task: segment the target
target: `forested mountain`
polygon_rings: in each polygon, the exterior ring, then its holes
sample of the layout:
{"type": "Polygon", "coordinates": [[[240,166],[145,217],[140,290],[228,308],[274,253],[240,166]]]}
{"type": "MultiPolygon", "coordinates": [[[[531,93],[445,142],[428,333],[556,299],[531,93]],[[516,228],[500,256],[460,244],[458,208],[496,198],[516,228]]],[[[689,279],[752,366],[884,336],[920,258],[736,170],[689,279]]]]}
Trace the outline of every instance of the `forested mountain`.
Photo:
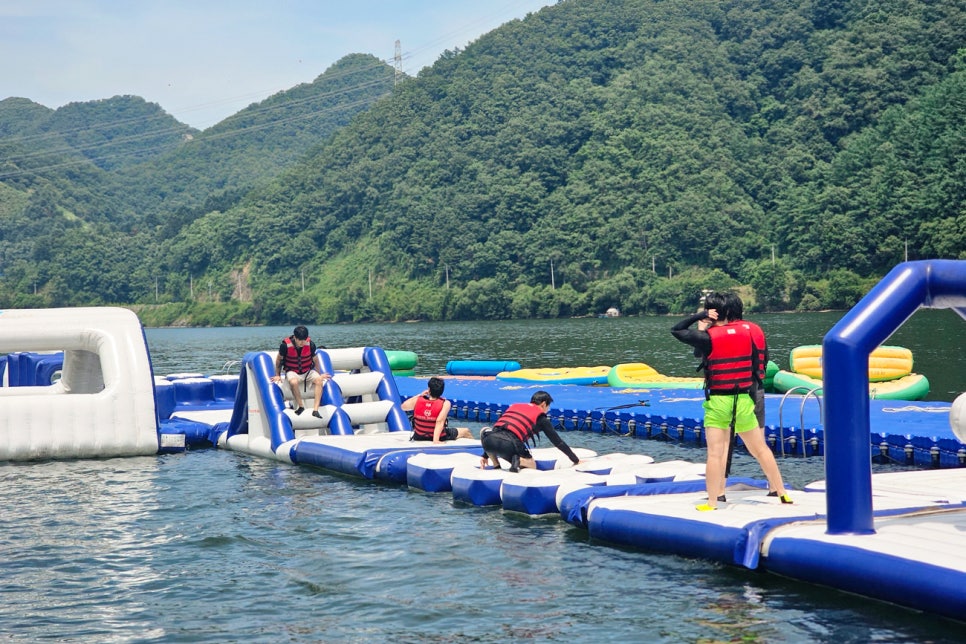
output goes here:
{"type": "Polygon", "coordinates": [[[153,265],[162,240],[175,236],[182,227],[208,210],[226,208],[255,185],[270,180],[393,89],[394,68],[369,55],[355,54],[344,57],[312,82],[279,93],[202,132],[179,123],[156,106],[133,96],[70,104],[55,111],[22,98],[0,100],[0,304],[12,297],[6,306],[49,306],[140,302],[156,293],[157,272],[153,265]]]}
{"type": "Polygon", "coordinates": [[[150,216],[150,224],[162,226],[172,234],[185,223],[185,215],[214,199],[217,209],[225,209],[226,202],[236,199],[256,184],[270,179],[300,159],[338,129],[348,124],[354,116],[392,92],[395,69],[370,55],[352,54],[341,59],[313,81],[276,94],[191,137],[184,145],[138,167],[128,168],[122,173],[125,189],[134,195],[138,209],[150,216]]]}
{"type": "Polygon", "coordinates": [[[134,96],[117,96],[104,100],[71,103],[57,110],[52,110],[22,98],[11,98],[0,101],[0,140],[4,145],[4,165],[22,168],[44,168],[59,157],[81,157],[100,169],[115,170],[155,158],[177,147],[193,130],[166,113],[159,106],[134,96]]]}
{"type": "MultiPolygon", "coordinates": [[[[190,141],[148,162],[117,169],[110,180],[142,186],[147,219],[114,217],[119,234],[86,235],[85,245],[46,246],[37,236],[32,257],[0,255],[4,272],[0,306],[171,302],[158,322],[181,315],[196,323],[491,318],[593,314],[614,305],[629,313],[681,311],[696,305],[701,289],[742,287],[752,306],[766,309],[845,307],[902,258],[966,258],[966,50],[966,6],[954,0],[713,1],[709,0],[565,0],[521,21],[510,22],[397,86],[272,180],[248,191],[277,164],[258,162],[284,153],[285,144],[257,159],[246,153],[256,140],[202,156],[190,141]],[[126,273],[107,276],[101,262],[119,261],[126,273]],[[201,174],[224,164],[219,183],[201,174]]],[[[0,225],[9,218],[37,217],[36,193],[0,171],[0,225]]],[[[298,125],[268,116],[274,142],[298,125]]],[[[53,216],[69,220],[69,209],[55,199],[53,216]]],[[[0,110],[0,145],[11,130],[0,110]]],[[[94,181],[87,175],[74,183],[79,191],[94,181]]],[[[18,120],[39,118],[19,106],[18,120]]],[[[346,91],[363,86],[347,77],[346,91]]]]}

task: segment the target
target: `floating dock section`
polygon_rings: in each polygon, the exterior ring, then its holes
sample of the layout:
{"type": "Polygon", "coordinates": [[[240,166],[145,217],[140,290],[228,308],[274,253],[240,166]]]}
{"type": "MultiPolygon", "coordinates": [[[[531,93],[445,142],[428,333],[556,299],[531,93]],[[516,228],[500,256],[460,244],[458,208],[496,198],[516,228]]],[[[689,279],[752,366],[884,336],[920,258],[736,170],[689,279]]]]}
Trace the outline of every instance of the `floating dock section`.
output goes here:
{"type": "MultiPolygon", "coordinates": [[[[690,389],[626,389],[572,385],[530,384],[452,377],[446,379],[446,396],[452,402],[451,417],[486,424],[494,423],[510,404],[528,399],[538,389],[547,390],[555,400],[547,415],[559,431],[587,431],[679,443],[703,447],[703,392],[690,389]]],[[[966,466],[966,445],[951,431],[949,423],[951,403],[936,401],[905,401],[871,400],[869,404],[870,417],[869,456],[879,461],[926,467],[954,468],[966,466]]],[[[767,394],[765,438],[776,456],[821,456],[825,454],[826,434],[821,399],[811,396],[767,394]]],[[[403,397],[425,390],[425,378],[397,378],[397,384],[403,397]]]]}

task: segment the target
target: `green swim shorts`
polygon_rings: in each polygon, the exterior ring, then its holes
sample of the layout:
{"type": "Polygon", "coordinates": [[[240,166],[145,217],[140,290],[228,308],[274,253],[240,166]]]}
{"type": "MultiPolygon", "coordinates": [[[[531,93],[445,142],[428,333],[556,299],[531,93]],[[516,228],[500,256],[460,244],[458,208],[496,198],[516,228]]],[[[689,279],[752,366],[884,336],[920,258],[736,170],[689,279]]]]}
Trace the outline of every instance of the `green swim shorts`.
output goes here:
{"type": "Polygon", "coordinates": [[[752,430],[759,426],[754,411],[754,402],[749,394],[738,394],[737,397],[733,395],[713,395],[703,405],[705,413],[704,422],[705,428],[730,428],[734,408],[735,414],[735,432],[740,433],[752,430]]]}

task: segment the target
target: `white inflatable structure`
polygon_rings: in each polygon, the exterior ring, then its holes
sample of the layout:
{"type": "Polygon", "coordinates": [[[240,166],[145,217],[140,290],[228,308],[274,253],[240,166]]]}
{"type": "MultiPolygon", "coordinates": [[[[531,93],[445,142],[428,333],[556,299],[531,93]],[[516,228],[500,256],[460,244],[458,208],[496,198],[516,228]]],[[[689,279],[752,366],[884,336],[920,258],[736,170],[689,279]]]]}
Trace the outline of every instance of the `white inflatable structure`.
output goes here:
{"type": "MultiPolygon", "coordinates": [[[[276,385],[270,381],[274,371],[274,352],[253,352],[244,356],[232,420],[217,439],[217,445],[224,448],[293,463],[304,463],[332,467],[324,453],[332,435],[341,436],[375,435],[382,438],[394,433],[387,444],[394,446],[404,446],[411,430],[408,419],[400,406],[400,399],[385,352],[376,347],[319,350],[318,354],[324,371],[334,376],[324,384],[319,419],[310,414],[311,389],[303,394],[303,399],[309,403],[302,415],[297,415],[285,404],[293,399],[287,383],[276,385]],[[324,455],[315,454],[320,448],[324,455]]],[[[372,447],[371,441],[352,441],[356,445],[372,447]]]]}
{"type": "Polygon", "coordinates": [[[60,379],[55,383],[26,386],[0,387],[0,460],[26,460],[151,455],[159,452],[159,429],[149,352],[140,320],[128,309],[104,307],[100,308],[33,309],[0,310],[0,354],[25,351],[62,351],[64,356],[60,379]]]}

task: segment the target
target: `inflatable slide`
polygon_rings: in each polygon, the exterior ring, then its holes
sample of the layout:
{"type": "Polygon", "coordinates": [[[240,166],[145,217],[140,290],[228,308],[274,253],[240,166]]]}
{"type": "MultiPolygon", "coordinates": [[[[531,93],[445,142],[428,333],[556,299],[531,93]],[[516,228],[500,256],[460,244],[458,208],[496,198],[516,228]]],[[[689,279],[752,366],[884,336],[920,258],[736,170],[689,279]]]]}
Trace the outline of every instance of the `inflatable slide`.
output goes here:
{"type": "Polygon", "coordinates": [[[274,352],[253,352],[244,356],[231,422],[214,426],[212,440],[218,447],[296,464],[312,465],[353,475],[405,481],[406,462],[411,455],[427,451],[462,451],[468,448],[479,450],[479,441],[463,439],[441,446],[423,443],[410,442],[411,426],[401,407],[401,401],[386,353],[377,346],[339,349],[320,349],[318,353],[323,369],[334,376],[324,384],[319,419],[306,412],[296,415],[287,402],[292,399],[287,383],[277,384],[270,382],[274,371],[274,352]]]}

